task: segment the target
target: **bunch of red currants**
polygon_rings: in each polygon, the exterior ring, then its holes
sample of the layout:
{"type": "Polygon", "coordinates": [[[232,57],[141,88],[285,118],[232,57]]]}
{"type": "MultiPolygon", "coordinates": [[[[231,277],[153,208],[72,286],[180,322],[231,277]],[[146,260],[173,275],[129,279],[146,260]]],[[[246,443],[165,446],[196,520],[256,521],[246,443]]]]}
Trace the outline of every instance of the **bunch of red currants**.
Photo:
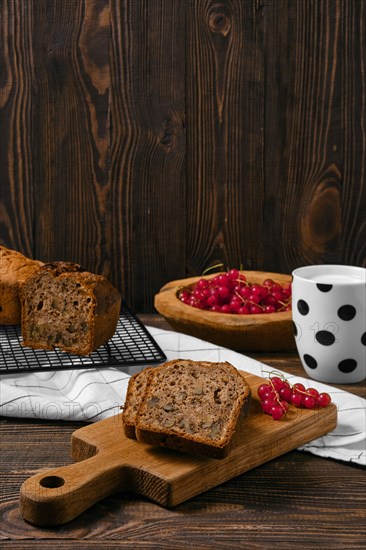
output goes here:
{"type": "Polygon", "coordinates": [[[331,402],[331,396],[327,393],[320,393],[314,388],[306,389],[302,383],[295,383],[292,387],[285,378],[278,376],[270,376],[268,382],[261,384],[258,388],[257,393],[261,401],[262,408],[265,413],[271,415],[273,419],[278,420],[286,414],[290,404],[307,409],[314,409],[320,407],[327,407],[331,402]]]}
{"type": "Polygon", "coordinates": [[[237,314],[247,314],[272,313],[291,310],[291,283],[280,284],[267,277],[261,284],[248,282],[245,275],[236,269],[221,273],[210,279],[200,278],[193,288],[182,288],[177,295],[182,302],[196,308],[215,312],[237,314]]]}

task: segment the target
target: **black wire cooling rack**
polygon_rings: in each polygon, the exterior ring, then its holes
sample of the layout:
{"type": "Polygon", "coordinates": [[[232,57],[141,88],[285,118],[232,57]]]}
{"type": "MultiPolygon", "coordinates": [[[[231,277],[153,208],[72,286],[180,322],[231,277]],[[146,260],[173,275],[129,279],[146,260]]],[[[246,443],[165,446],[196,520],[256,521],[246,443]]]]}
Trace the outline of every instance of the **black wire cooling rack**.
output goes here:
{"type": "Polygon", "coordinates": [[[111,340],[88,356],[82,356],[66,353],[56,349],[52,351],[40,350],[35,350],[22,345],[20,326],[0,326],[0,374],[12,374],[24,372],[48,371],[93,368],[99,368],[108,366],[127,367],[161,363],[166,360],[166,356],[141,322],[123,302],[120,316],[115,333],[111,340]]]}

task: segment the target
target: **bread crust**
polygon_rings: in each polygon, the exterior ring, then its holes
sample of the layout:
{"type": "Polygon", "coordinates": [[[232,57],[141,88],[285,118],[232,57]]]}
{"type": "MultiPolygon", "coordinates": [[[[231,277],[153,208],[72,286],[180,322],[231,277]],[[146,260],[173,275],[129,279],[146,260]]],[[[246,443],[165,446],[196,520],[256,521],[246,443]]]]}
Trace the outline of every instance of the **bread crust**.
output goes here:
{"type": "MultiPolygon", "coordinates": [[[[140,375],[136,375],[128,389],[126,403],[128,404],[135,400],[134,409],[138,408],[138,413],[133,416],[123,414],[125,435],[137,438],[137,440],[148,444],[162,446],[188,453],[197,454],[213,458],[223,458],[228,455],[235,441],[235,435],[239,430],[243,421],[247,415],[251,396],[251,391],[243,376],[229,363],[198,362],[187,360],[174,360],[152,369],[145,377],[146,388],[142,397],[136,397],[133,393],[140,375]],[[178,393],[185,383],[185,391],[193,401],[199,402],[200,397],[195,395],[195,389],[191,394],[184,379],[184,367],[188,369],[196,369],[200,372],[200,376],[214,381],[214,385],[221,391],[229,378],[235,389],[235,397],[230,402],[224,403],[222,408],[217,406],[219,413],[223,412],[225,418],[225,407],[229,407],[229,413],[224,421],[222,438],[214,439],[208,435],[192,431],[190,425],[188,430],[182,427],[182,422],[169,427],[169,415],[162,412],[162,423],[156,422],[152,417],[155,412],[155,399],[157,408],[161,405],[166,412],[167,405],[171,402],[172,396],[167,388],[167,398],[166,403],[159,388],[163,387],[165,377],[168,369],[177,369],[176,386],[178,393]]],[[[214,424],[220,423],[212,409],[209,411],[201,410],[198,405],[197,411],[205,415],[206,420],[211,417],[214,424]]],[[[178,407],[179,413],[190,413],[188,401],[178,407]]],[[[207,401],[207,395],[202,397],[202,403],[207,401]]]]}
{"type": "Polygon", "coordinates": [[[0,245],[0,325],[19,325],[21,322],[21,306],[19,293],[21,284],[31,275],[37,271],[44,263],[31,259],[18,252],[0,245]]]}
{"type": "Polygon", "coordinates": [[[125,402],[122,415],[124,432],[127,437],[130,438],[136,439],[136,432],[135,428],[139,409],[144,395],[145,393],[149,378],[152,373],[152,368],[148,367],[142,371],[132,376],[129,380],[125,402]]]}
{"type": "MultiPolygon", "coordinates": [[[[22,318],[21,322],[23,341],[23,345],[38,349],[46,349],[50,350],[57,347],[67,352],[82,355],[88,355],[107,342],[114,334],[120,313],[121,299],[120,293],[104,276],[91,273],[86,271],[78,264],[67,262],[54,262],[43,265],[34,275],[27,278],[20,290],[22,309],[22,318]],[[85,332],[89,337],[77,339],[78,333],[73,336],[68,344],[63,339],[57,340],[52,333],[52,327],[47,338],[39,330],[40,336],[34,336],[37,331],[37,317],[32,300],[37,295],[38,289],[43,283],[51,285],[54,290],[56,299],[63,300],[69,283],[80,290],[87,299],[91,311],[85,326],[85,332]]],[[[60,327],[63,321],[66,326],[70,316],[76,317],[81,313],[69,306],[67,310],[59,313],[60,327]]],[[[49,309],[49,316],[52,321],[55,313],[49,309]]],[[[47,308],[42,318],[47,318],[47,308]]]]}

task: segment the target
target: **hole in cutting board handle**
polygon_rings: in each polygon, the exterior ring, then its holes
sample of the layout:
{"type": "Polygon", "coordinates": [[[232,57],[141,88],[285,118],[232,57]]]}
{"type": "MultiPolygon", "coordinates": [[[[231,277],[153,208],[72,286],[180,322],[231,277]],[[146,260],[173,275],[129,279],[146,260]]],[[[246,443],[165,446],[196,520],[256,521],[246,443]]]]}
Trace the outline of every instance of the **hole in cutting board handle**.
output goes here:
{"type": "Polygon", "coordinates": [[[57,476],[46,476],[40,480],[40,484],[42,487],[49,488],[57,488],[62,486],[65,484],[65,480],[61,477],[57,476]]]}

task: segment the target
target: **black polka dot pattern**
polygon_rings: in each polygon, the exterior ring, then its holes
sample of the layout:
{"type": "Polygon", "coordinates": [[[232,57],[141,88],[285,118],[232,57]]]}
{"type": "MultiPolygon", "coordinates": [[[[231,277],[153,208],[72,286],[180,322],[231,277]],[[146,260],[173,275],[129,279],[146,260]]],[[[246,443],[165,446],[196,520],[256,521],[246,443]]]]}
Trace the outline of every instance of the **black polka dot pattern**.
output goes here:
{"type": "Polygon", "coordinates": [[[339,363],[338,368],[342,373],[350,373],[354,371],[357,367],[357,361],[356,361],[353,359],[344,359],[339,363]]]}
{"type": "Polygon", "coordinates": [[[318,331],[315,335],[316,341],[325,346],[329,346],[333,344],[334,344],[335,340],[336,340],[334,335],[332,332],[325,330],[320,330],[322,331],[318,331]]]}
{"type": "MultiPolygon", "coordinates": [[[[355,305],[351,303],[337,303],[335,297],[330,317],[331,321],[324,323],[322,327],[318,320],[311,328],[321,329],[315,332],[315,341],[325,347],[329,347],[338,342],[342,343],[342,327],[350,327],[346,330],[359,330],[360,320],[360,313],[355,305]],[[331,329],[332,327],[338,329],[333,331],[325,329],[331,329]]],[[[346,377],[360,368],[359,351],[355,350],[355,354],[352,358],[352,346],[348,352],[344,349],[345,353],[350,353],[348,357],[344,358],[340,357],[334,362],[334,369],[346,377]]],[[[322,363],[322,353],[318,354],[315,349],[311,349],[311,355],[304,350],[302,358],[304,365],[313,371],[320,370],[322,363]]],[[[299,298],[296,303],[296,307],[301,316],[306,316],[310,313],[309,318],[309,322],[314,315],[312,297],[311,300],[299,298]]],[[[334,294],[334,285],[330,284],[317,283],[316,287],[319,292],[319,300],[314,296],[317,311],[322,302],[321,294],[330,293],[330,299],[334,294]]],[[[297,342],[300,342],[303,328],[301,322],[297,323],[293,322],[293,331],[297,342]]],[[[357,338],[360,345],[366,346],[366,332],[361,333],[361,330],[357,338]]]]}
{"type": "Polygon", "coordinates": [[[349,321],[353,319],[354,318],[356,314],[356,310],[354,306],[350,305],[344,305],[339,308],[337,313],[338,313],[339,318],[345,321],[349,321]]]}
{"type": "Polygon", "coordinates": [[[317,362],[315,358],[308,354],[304,354],[304,360],[307,366],[312,369],[316,369],[317,365],[318,366],[317,362]]]}
{"type": "Polygon", "coordinates": [[[320,283],[316,285],[318,289],[322,292],[328,292],[332,289],[333,285],[329,284],[320,284],[320,283]]]}
{"type": "Polygon", "coordinates": [[[300,299],[297,303],[297,308],[300,314],[305,316],[306,315],[309,313],[309,306],[305,300],[300,299]]]}

